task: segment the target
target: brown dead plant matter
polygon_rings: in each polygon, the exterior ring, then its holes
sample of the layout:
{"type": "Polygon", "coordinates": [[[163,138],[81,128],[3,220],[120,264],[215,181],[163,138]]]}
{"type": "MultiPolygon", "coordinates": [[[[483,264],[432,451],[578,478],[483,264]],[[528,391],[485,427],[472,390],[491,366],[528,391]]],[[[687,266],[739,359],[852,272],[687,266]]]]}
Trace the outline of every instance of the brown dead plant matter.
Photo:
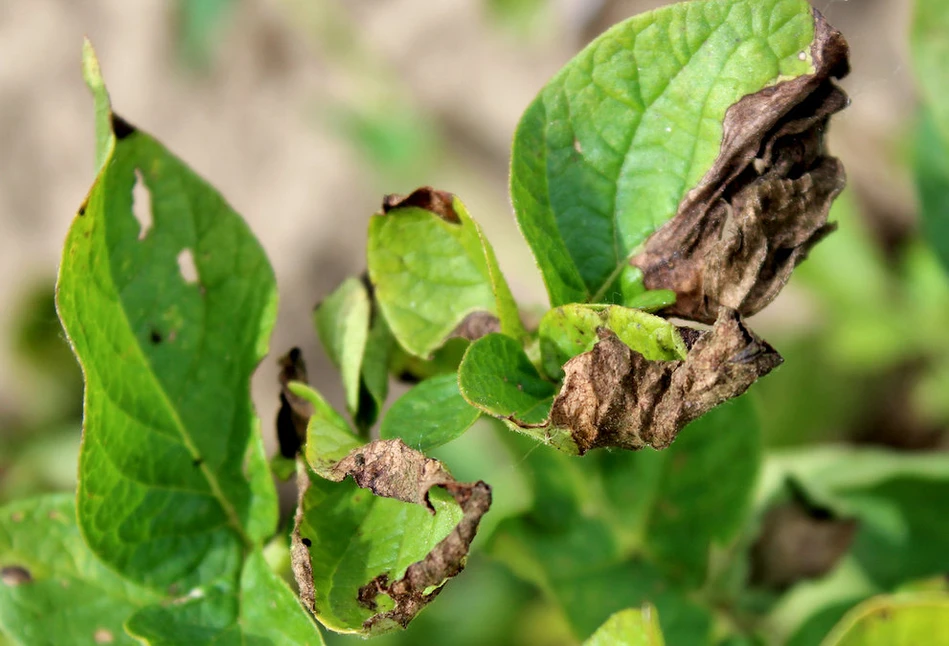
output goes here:
{"type": "Polygon", "coordinates": [[[643,271],[647,288],[676,291],[677,301],[662,313],[709,324],[714,321],[721,306],[736,310],[744,316],[754,315],[773,300],[811,248],[835,227],[826,221],[831,204],[845,185],[845,172],[839,160],[826,154],[823,134],[830,116],[847,106],[848,98],[832,79],[844,77],[849,70],[847,41],[815,11],[815,38],[811,53],[815,72],[744,97],[726,112],[722,147],[714,166],[681,203],[675,217],[649,238],[643,251],[631,260],[643,271]]]}

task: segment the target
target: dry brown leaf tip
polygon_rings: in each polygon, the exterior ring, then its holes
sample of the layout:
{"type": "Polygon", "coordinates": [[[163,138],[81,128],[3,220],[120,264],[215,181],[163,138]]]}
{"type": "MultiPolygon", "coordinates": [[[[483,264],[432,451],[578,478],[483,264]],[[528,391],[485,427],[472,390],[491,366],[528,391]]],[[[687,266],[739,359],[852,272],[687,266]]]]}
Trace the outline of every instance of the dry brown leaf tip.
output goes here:
{"type": "Polygon", "coordinates": [[[462,221],[454,209],[454,195],[449,192],[426,186],[417,189],[408,195],[391,194],[384,197],[382,208],[384,214],[396,209],[410,207],[416,207],[433,213],[448,222],[459,225],[462,221]]]}
{"type": "Polygon", "coordinates": [[[624,344],[613,332],[605,328],[598,329],[599,340],[592,350],[577,356],[566,363],[564,383],[552,406],[550,421],[551,426],[569,429],[580,453],[599,447],[615,447],[634,450],[649,446],[658,450],[669,446],[683,427],[724,401],[742,394],[755,381],[781,363],[780,355],[746,326],[736,311],[723,309],[713,328],[698,335],[687,334],[692,345],[684,361],[650,361],[624,344]]]}
{"type": "Polygon", "coordinates": [[[794,268],[818,241],[834,229],[826,221],[831,204],[846,184],[843,165],[825,152],[824,134],[829,118],[848,104],[846,94],[832,81],[848,73],[848,43],[815,11],[815,38],[811,52],[815,71],[745,97],[727,110],[720,154],[701,182],[683,200],[675,217],[649,238],[643,251],[631,260],[643,272],[645,285],[650,289],[670,289],[677,293],[677,302],[662,313],[711,324],[723,305],[749,317],[770,303],[787,282],[794,268]]]}

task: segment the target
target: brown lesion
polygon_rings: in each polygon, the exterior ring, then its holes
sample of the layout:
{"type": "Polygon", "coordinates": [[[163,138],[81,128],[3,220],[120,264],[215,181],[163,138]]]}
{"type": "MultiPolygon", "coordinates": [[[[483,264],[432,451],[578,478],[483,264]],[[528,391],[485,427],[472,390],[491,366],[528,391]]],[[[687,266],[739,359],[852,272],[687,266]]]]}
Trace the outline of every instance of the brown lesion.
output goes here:
{"type": "Polygon", "coordinates": [[[734,310],[722,309],[713,329],[702,332],[691,330],[682,337],[688,338],[691,346],[685,361],[652,361],[627,346],[608,328],[598,328],[599,340],[592,350],[573,358],[564,365],[565,380],[551,410],[550,425],[569,429],[580,454],[598,447],[614,447],[635,450],[648,446],[659,450],[669,446],[682,428],[724,401],[742,394],[755,381],[781,363],[781,357],[772,347],[753,333],[734,310]]]}
{"type": "Polygon", "coordinates": [[[630,261],[643,271],[646,288],[675,290],[678,300],[661,313],[707,323],[714,322],[720,307],[732,308],[744,316],[751,316],[771,302],[812,247],[835,228],[826,221],[831,204],[846,184],[843,164],[826,153],[824,134],[829,118],[848,104],[847,96],[832,80],[848,74],[848,47],[842,36],[815,11],[815,40],[811,51],[815,72],[772,86],[740,100],[726,112],[722,147],[718,159],[699,185],[686,195],[675,217],[649,238],[643,251],[630,261]]]}
{"type": "Polygon", "coordinates": [[[388,213],[393,210],[401,208],[414,207],[429,211],[446,221],[455,224],[461,224],[461,220],[454,208],[454,195],[450,192],[439,190],[426,186],[417,189],[408,195],[391,194],[384,197],[382,207],[383,213],[388,213]]]}

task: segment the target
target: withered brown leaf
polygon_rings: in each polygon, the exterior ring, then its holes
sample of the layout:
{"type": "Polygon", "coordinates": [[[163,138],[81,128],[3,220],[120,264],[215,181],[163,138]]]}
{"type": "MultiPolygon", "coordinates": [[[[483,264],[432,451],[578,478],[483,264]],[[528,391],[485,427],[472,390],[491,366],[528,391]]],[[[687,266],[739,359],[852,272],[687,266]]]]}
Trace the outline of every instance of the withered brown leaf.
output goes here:
{"type": "MultiPolygon", "coordinates": [[[[481,519],[491,505],[491,488],[484,482],[458,483],[441,463],[407,446],[400,439],[375,441],[353,450],[322,476],[337,482],[351,476],[359,486],[371,490],[375,495],[422,505],[435,513],[428,494],[434,486],[448,491],[461,508],[462,518],[449,535],[442,540],[421,560],[410,565],[401,579],[391,580],[389,573],[380,573],[360,589],[357,600],[363,605],[374,609],[377,595],[387,595],[395,604],[391,610],[375,614],[363,623],[363,629],[367,635],[395,624],[404,627],[429,603],[440,593],[443,583],[463,571],[469,549],[481,519]]],[[[299,503],[291,543],[291,560],[301,599],[311,611],[317,614],[316,599],[309,549],[300,532],[304,512],[303,500],[310,483],[309,469],[300,461],[298,468],[299,503]]]]}
{"type": "Polygon", "coordinates": [[[843,165],[825,152],[824,135],[830,116],[847,106],[848,98],[832,79],[844,77],[849,71],[847,42],[815,9],[815,37],[811,51],[815,71],[747,96],[729,108],[725,116],[723,140],[718,158],[697,187],[690,191],[681,203],[675,216],[648,239],[643,250],[630,261],[643,271],[646,288],[674,290],[678,300],[662,313],[711,324],[722,305],[749,317],[770,303],[784,286],[795,266],[804,259],[811,248],[835,227],[826,222],[830,205],[846,184],[843,165]]]}
{"type": "Polygon", "coordinates": [[[552,406],[549,425],[569,429],[580,454],[597,447],[615,447],[634,450],[648,446],[659,449],[669,446],[683,427],[719,404],[742,393],[755,381],[781,363],[781,357],[773,348],[747,328],[737,312],[723,308],[713,328],[700,334],[690,329],[682,335],[690,349],[684,361],[650,361],[626,345],[608,328],[599,328],[599,340],[591,351],[576,356],[564,365],[565,376],[563,385],[552,406]]]}
{"type": "Polygon", "coordinates": [[[287,354],[279,358],[280,405],[276,421],[276,426],[279,448],[283,457],[292,459],[305,442],[308,421],[313,411],[310,402],[290,391],[288,386],[291,381],[307,382],[306,366],[299,348],[292,348],[287,354]]]}

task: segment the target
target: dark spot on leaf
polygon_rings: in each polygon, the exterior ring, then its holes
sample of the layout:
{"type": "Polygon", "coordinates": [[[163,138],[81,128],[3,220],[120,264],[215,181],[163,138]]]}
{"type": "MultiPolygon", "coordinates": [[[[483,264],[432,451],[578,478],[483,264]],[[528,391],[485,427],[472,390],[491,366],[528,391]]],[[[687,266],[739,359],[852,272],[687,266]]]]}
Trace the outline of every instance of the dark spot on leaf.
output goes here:
{"type": "Polygon", "coordinates": [[[111,115],[112,129],[117,140],[121,141],[133,134],[138,130],[121,117],[112,111],[111,115]]]}
{"type": "Polygon", "coordinates": [[[197,468],[201,466],[202,465],[204,461],[202,457],[197,457],[192,461],[193,467],[197,468]]]}
{"type": "Polygon", "coordinates": [[[79,216],[84,216],[84,215],[86,211],[86,204],[84,203],[79,207],[78,212],[77,212],[79,216]]]}
{"type": "Polygon", "coordinates": [[[312,541],[308,538],[302,538],[302,542],[306,547],[310,547],[312,545],[312,541]]]}
{"type": "Polygon", "coordinates": [[[0,569],[0,582],[7,586],[12,587],[25,584],[32,582],[32,577],[29,571],[25,567],[15,566],[6,566],[0,569]]]}
{"type": "Polygon", "coordinates": [[[152,329],[150,333],[150,339],[151,343],[156,345],[161,343],[163,341],[163,337],[161,333],[156,329],[152,329]]]}
{"type": "Polygon", "coordinates": [[[386,195],[383,200],[383,213],[388,213],[393,210],[401,208],[414,207],[428,211],[453,224],[460,224],[461,220],[453,207],[454,195],[448,192],[434,189],[430,187],[420,187],[407,196],[395,194],[386,195]]]}
{"type": "Polygon", "coordinates": [[[889,608],[883,607],[878,610],[877,615],[880,621],[887,621],[891,618],[891,614],[889,608]]]}

